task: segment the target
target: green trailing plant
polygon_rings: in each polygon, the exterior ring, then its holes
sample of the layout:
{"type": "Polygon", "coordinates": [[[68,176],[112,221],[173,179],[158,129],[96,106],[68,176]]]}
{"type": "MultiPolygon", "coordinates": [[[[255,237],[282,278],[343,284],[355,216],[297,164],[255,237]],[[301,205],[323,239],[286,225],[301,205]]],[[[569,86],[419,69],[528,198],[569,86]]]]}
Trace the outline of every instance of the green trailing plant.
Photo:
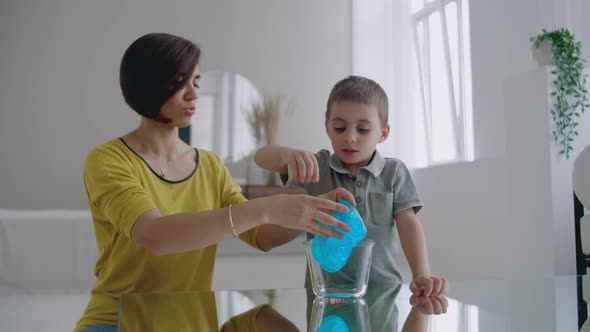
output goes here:
{"type": "Polygon", "coordinates": [[[553,135],[554,141],[562,147],[560,154],[564,155],[569,159],[574,139],[578,134],[577,128],[578,124],[577,120],[589,106],[586,85],[588,75],[584,72],[586,60],[581,57],[581,42],[575,40],[575,36],[568,29],[562,28],[552,31],[542,30],[541,34],[529,38],[533,44],[538,49],[543,42],[549,42],[555,68],[551,71],[554,89],[551,93],[553,104],[550,111],[554,124],[553,135]]]}

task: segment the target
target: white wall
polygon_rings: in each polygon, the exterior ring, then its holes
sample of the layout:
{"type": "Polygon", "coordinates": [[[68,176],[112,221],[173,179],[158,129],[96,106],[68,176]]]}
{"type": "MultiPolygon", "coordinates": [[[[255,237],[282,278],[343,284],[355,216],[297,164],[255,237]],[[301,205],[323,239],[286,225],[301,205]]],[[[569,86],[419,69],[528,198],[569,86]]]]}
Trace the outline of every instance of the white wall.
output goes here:
{"type": "Polygon", "coordinates": [[[503,91],[505,119],[505,153],[501,156],[458,165],[449,165],[414,171],[426,206],[419,217],[424,221],[433,263],[443,274],[451,274],[453,278],[493,278],[563,275],[575,275],[573,196],[571,179],[574,159],[584,145],[590,144],[590,117],[582,118],[580,122],[580,134],[574,146],[574,153],[569,160],[558,155],[559,147],[552,144],[550,125],[548,86],[550,77],[545,69],[537,69],[506,80],[503,91]]]}
{"type": "MultiPolygon", "coordinates": [[[[426,206],[420,216],[425,225],[433,264],[444,274],[449,274],[456,278],[525,276],[561,274],[575,274],[571,174],[571,163],[582,147],[590,143],[590,118],[586,115],[581,122],[581,135],[577,140],[574,153],[570,161],[556,156],[556,147],[551,145],[547,93],[547,77],[530,58],[529,36],[539,33],[544,26],[549,29],[563,25],[555,22],[570,22],[566,27],[577,27],[576,33],[589,28],[587,23],[569,18],[554,9],[574,6],[573,1],[470,1],[473,75],[473,91],[476,162],[449,165],[415,170],[416,181],[426,206]]],[[[579,10],[586,10],[587,17],[589,6],[580,6],[579,10]]],[[[590,40],[584,40],[585,45],[590,45],[590,40]]]]}
{"type": "Polygon", "coordinates": [[[543,28],[550,30],[562,27],[568,28],[584,43],[583,54],[586,59],[590,59],[590,26],[585,18],[590,12],[590,2],[582,0],[524,0],[520,1],[500,0],[495,1],[469,0],[470,11],[472,58],[475,147],[475,158],[481,158],[499,156],[503,155],[505,146],[503,100],[503,82],[506,78],[533,70],[537,66],[531,61],[529,37],[540,33],[543,28]]]}
{"type": "Polygon", "coordinates": [[[323,134],[322,122],[325,99],[335,81],[350,72],[350,1],[276,1],[254,0],[244,1],[216,0],[182,1],[132,0],[124,1],[24,0],[0,3],[0,38],[2,45],[0,56],[0,142],[0,208],[83,208],[87,206],[81,178],[84,155],[94,146],[135,128],[138,118],[123,102],[118,83],[118,66],[124,50],[136,38],[145,33],[159,31],[180,34],[201,44],[203,48],[201,71],[216,69],[239,72],[254,83],[262,93],[280,93],[293,99],[296,105],[295,113],[282,124],[281,139],[287,142],[301,139],[301,127],[291,123],[308,123],[303,146],[315,150],[328,142],[323,134]]]}

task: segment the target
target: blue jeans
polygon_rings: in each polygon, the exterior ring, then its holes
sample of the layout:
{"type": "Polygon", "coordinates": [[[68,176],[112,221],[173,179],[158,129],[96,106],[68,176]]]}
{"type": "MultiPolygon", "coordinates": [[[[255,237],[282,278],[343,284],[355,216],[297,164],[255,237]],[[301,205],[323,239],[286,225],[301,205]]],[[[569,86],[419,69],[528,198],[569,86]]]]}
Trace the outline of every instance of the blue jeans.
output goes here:
{"type": "Polygon", "coordinates": [[[113,325],[98,325],[79,331],[82,332],[117,332],[117,326],[113,325]]]}

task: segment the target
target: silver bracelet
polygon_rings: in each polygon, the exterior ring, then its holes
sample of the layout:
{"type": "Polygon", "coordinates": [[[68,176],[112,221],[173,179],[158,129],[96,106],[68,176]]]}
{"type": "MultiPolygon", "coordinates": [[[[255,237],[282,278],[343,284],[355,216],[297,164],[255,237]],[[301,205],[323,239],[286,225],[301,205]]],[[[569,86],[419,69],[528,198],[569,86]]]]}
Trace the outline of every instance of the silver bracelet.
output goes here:
{"type": "Polygon", "coordinates": [[[238,234],[234,226],[231,209],[232,205],[230,203],[228,210],[229,219],[231,227],[231,228],[234,238],[238,239],[238,234]]]}

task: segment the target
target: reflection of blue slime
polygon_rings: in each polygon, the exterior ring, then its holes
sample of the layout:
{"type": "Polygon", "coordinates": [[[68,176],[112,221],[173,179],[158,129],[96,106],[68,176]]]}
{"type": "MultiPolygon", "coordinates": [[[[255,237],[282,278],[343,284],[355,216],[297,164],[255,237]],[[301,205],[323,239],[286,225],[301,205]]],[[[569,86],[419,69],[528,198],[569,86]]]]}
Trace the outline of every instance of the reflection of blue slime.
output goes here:
{"type": "Polygon", "coordinates": [[[346,200],[340,200],[339,203],[347,206],[349,210],[347,213],[337,211],[330,215],[346,224],[350,227],[350,232],[344,232],[333,226],[322,223],[321,224],[343,234],[343,238],[339,239],[331,237],[325,238],[317,236],[313,239],[312,246],[312,254],[315,260],[317,261],[321,268],[330,273],[336,272],[343,268],[347,261],[351,253],[353,247],[366,236],[367,230],[365,225],[357,210],[346,200]]]}
{"type": "Polygon", "coordinates": [[[349,332],[349,329],[345,321],[340,317],[336,315],[332,315],[325,317],[322,321],[321,325],[314,332],[349,332]]]}

